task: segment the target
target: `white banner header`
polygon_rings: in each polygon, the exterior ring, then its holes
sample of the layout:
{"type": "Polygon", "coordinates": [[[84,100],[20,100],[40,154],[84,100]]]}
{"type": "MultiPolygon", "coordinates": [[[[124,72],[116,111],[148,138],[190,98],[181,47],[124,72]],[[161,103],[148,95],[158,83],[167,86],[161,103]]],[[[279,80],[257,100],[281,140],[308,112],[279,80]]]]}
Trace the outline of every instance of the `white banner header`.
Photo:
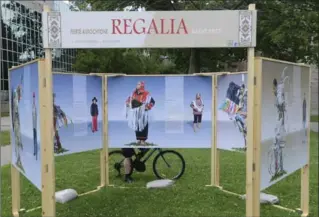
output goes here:
{"type": "Polygon", "coordinates": [[[183,11],[147,12],[44,12],[42,17],[43,23],[43,36],[44,48],[166,48],[201,47],[256,47],[256,11],[242,10],[228,11],[183,11]]]}

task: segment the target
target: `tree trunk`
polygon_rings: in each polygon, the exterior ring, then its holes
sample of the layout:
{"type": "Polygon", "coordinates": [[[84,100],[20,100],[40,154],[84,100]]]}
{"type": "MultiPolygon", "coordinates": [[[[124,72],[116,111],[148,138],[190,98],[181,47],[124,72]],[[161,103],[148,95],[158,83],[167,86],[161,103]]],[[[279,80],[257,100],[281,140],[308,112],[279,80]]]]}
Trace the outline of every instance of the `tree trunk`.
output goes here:
{"type": "Polygon", "coordinates": [[[188,74],[199,73],[200,71],[200,50],[195,48],[191,48],[191,53],[190,57],[189,62],[188,74]]]}

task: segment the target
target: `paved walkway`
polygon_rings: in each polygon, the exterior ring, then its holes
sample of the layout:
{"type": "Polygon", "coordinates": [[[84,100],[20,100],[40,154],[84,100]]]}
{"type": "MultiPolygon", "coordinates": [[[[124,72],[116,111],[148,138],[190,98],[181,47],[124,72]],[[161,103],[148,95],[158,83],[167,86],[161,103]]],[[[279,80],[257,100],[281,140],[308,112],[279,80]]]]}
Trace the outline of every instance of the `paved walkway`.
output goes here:
{"type": "Polygon", "coordinates": [[[10,163],[11,159],[11,149],[10,145],[6,145],[8,146],[1,147],[0,154],[1,152],[1,166],[5,165],[10,163]]]}
{"type": "MultiPolygon", "coordinates": [[[[1,155],[0,157],[1,165],[2,166],[10,163],[11,157],[11,150],[10,145],[6,145],[8,146],[1,147],[0,151],[1,155]]],[[[10,130],[10,118],[8,117],[2,117],[1,120],[1,131],[6,131],[10,130]]]]}
{"type": "Polygon", "coordinates": [[[10,130],[10,118],[8,117],[2,117],[1,120],[1,131],[5,131],[10,130]]]}
{"type": "Polygon", "coordinates": [[[312,122],[310,126],[311,130],[315,132],[319,132],[319,123],[317,122],[312,122]]]}

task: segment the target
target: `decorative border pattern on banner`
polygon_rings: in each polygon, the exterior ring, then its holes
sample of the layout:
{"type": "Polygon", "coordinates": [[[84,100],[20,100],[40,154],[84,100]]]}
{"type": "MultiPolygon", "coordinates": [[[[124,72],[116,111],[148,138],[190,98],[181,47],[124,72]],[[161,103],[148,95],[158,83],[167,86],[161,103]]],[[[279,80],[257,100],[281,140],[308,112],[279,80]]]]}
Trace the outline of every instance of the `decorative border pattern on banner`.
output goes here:
{"type": "Polygon", "coordinates": [[[50,47],[57,48],[61,48],[62,46],[61,24],[61,13],[59,12],[48,12],[47,16],[48,28],[48,43],[50,47]]]}
{"type": "Polygon", "coordinates": [[[252,46],[252,35],[253,27],[252,29],[253,20],[253,16],[252,11],[240,11],[239,14],[239,46],[252,46]]]}

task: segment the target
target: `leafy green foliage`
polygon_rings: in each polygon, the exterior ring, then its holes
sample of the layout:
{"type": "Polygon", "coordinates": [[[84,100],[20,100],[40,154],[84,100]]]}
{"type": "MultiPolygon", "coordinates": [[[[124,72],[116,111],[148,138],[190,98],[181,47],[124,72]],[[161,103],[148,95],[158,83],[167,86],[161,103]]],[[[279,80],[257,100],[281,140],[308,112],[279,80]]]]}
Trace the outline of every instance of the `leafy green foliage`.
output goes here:
{"type": "MultiPolygon", "coordinates": [[[[90,4],[92,10],[97,11],[120,11],[127,7],[133,11],[143,6],[146,10],[158,11],[177,10],[216,10],[239,9],[247,9],[249,3],[255,3],[258,11],[257,38],[257,45],[256,50],[263,56],[289,61],[295,62],[299,61],[307,63],[319,65],[318,43],[319,21],[319,1],[311,0],[285,0],[281,1],[253,0],[203,0],[199,1],[191,0],[150,0],[146,1],[140,0],[81,0],[77,3],[79,8],[87,8],[86,5],[90,4]]],[[[224,49],[196,48],[188,49],[118,49],[86,50],[79,52],[74,68],[78,71],[89,72],[94,71],[98,72],[129,73],[140,74],[147,73],[189,73],[230,70],[227,67],[236,62],[240,62],[245,60],[247,55],[246,49],[224,49]],[[164,62],[163,56],[167,57],[164,62]]]]}

